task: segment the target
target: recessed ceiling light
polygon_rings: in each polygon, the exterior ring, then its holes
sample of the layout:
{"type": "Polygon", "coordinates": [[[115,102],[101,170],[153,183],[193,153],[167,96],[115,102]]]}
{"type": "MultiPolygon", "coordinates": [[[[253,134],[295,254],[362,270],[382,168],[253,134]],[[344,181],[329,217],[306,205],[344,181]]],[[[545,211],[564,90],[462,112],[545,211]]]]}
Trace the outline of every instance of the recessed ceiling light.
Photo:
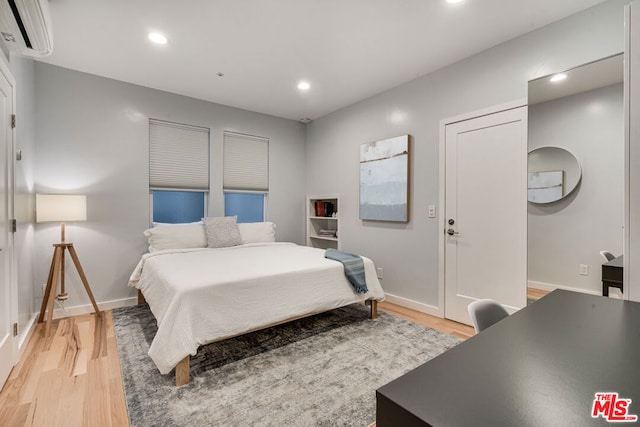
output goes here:
{"type": "Polygon", "coordinates": [[[165,36],[159,33],[157,33],[153,32],[148,34],[148,39],[157,44],[167,44],[168,40],[165,36]]]}
{"type": "Polygon", "coordinates": [[[448,2],[446,3],[452,4],[459,3],[463,1],[464,0],[445,0],[448,2]]]}
{"type": "Polygon", "coordinates": [[[308,82],[302,81],[297,85],[298,89],[305,91],[306,90],[310,89],[310,85],[308,82]]]}
{"type": "Polygon", "coordinates": [[[554,75],[550,78],[550,82],[558,82],[566,79],[567,78],[567,74],[561,73],[559,74],[554,75]]]}

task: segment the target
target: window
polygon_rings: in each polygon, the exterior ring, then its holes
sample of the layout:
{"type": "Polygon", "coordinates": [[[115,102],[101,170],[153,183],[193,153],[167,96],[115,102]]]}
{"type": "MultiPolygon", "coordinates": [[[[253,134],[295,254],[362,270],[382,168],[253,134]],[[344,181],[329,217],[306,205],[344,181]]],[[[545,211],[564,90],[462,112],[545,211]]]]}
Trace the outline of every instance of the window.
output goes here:
{"type": "Polygon", "coordinates": [[[207,214],[207,197],[209,189],[209,129],[198,127],[156,120],[151,119],[149,123],[149,186],[151,194],[151,221],[156,222],[177,223],[198,221],[207,214]]]}
{"type": "Polygon", "coordinates": [[[205,192],[184,191],[153,190],[152,196],[153,200],[153,222],[168,223],[184,223],[200,221],[205,215],[205,192]]]}
{"type": "Polygon", "coordinates": [[[261,222],[265,220],[266,205],[267,197],[267,193],[247,193],[225,192],[224,196],[225,210],[225,216],[237,215],[237,222],[241,223],[254,222],[261,222]]]}
{"type": "Polygon", "coordinates": [[[264,138],[228,132],[224,132],[224,182],[225,216],[238,215],[238,222],[258,222],[265,221],[268,216],[268,158],[269,140],[264,138]]]}

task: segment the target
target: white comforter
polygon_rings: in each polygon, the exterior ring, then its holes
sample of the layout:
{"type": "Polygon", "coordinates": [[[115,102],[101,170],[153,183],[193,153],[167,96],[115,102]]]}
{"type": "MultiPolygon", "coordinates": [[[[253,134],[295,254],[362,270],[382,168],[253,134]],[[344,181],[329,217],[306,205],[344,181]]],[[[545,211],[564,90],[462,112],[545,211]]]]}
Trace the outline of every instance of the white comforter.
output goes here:
{"type": "Polygon", "coordinates": [[[192,249],[166,250],[143,255],[138,265],[130,277],[129,285],[141,290],[158,323],[158,330],[148,353],[162,374],[168,373],[181,360],[188,355],[195,355],[199,346],[299,316],[329,310],[361,301],[373,299],[380,301],[384,299],[384,293],[377,278],[373,262],[363,256],[368,293],[356,294],[347,279],[341,263],[324,258],[324,250],[287,243],[261,243],[218,249],[192,249]]]}

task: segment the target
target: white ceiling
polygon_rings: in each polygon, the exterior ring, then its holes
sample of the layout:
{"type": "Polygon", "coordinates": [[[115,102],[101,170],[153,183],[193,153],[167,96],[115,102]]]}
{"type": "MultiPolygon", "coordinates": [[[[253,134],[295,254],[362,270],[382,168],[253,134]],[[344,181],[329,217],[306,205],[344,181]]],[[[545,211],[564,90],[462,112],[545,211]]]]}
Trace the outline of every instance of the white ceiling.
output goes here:
{"type": "Polygon", "coordinates": [[[314,119],[428,73],[505,41],[597,4],[604,0],[464,0],[456,5],[440,0],[50,0],[54,34],[54,53],[41,61],[81,71],[196,98],[295,120],[307,117],[314,119]],[[169,38],[167,46],[154,45],[147,40],[148,31],[159,31],[169,38]],[[311,89],[303,93],[295,87],[300,80],[309,81],[311,89]]]}

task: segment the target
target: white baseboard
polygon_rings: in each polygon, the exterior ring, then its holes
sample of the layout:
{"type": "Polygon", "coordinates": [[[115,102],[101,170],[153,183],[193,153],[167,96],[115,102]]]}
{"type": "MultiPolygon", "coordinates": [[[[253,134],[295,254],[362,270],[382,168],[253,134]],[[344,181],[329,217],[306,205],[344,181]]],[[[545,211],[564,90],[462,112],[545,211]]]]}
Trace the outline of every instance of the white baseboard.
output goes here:
{"type": "Polygon", "coordinates": [[[442,318],[444,317],[442,310],[437,307],[402,297],[396,296],[391,294],[385,293],[385,300],[391,303],[408,308],[427,314],[442,318]]]}
{"type": "Polygon", "coordinates": [[[528,281],[528,287],[544,290],[550,292],[554,290],[559,289],[588,294],[595,295],[601,295],[601,293],[596,291],[588,290],[560,285],[546,283],[542,282],[532,281],[528,281]]]}
{"type": "Polygon", "coordinates": [[[39,313],[34,313],[18,336],[18,354],[16,360],[16,364],[21,358],[28,343],[30,338],[34,332],[37,319],[39,313]]]}
{"type": "MultiPolygon", "coordinates": [[[[93,306],[90,304],[85,305],[61,308],[54,308],[53,318],[56,319],[84,314],[93,313],[94,311],[93,306]]],[[[135,297],[122,299],[109,301],[98,303],[99,310],[109,310],[120,307],[136,305],[137,303],[137,297],[135,297]]]]}

